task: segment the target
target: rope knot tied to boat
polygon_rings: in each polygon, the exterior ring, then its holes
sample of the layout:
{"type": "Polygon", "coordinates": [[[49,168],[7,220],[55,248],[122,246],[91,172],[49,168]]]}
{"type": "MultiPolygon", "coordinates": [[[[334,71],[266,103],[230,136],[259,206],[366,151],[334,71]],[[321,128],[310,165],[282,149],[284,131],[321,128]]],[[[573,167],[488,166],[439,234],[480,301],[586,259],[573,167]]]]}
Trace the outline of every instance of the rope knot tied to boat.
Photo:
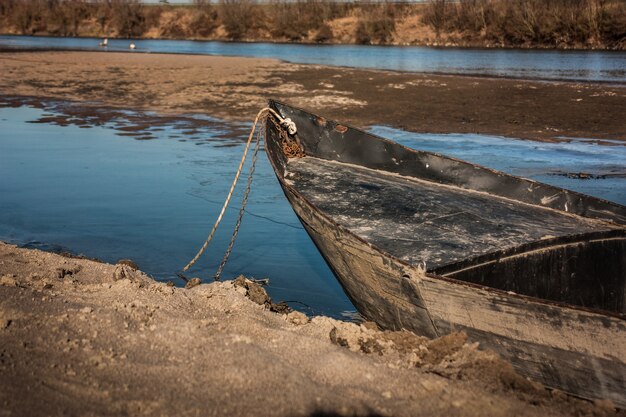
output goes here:
{"type": "Polygon", "coordinates": [[[285,127],[287,130],[288,134],[292,136],[296,134],[297,132],[297,127],[295,123],[290,118],[286,118],[281,121],[281,126],[285,127]]]}

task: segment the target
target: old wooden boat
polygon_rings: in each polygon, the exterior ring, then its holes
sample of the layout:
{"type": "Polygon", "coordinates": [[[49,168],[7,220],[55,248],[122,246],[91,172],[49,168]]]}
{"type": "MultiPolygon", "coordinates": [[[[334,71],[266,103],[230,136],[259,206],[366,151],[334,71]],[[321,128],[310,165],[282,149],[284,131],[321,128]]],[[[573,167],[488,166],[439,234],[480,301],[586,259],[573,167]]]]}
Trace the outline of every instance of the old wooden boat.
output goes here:
{"type": "Polygon", "coordinates": [[[273,115],[266,129],[266,151],[279,181],[293,209],[360,313],[387,329],[406,329],[432,338],[462,329],[483,347],[493,349],[511,362],[520,373],[551,387],[588,399],[605,398],[620,407],[626,407],[626,207],[433,153],[412,150],[398,144],[273,100],[269,107],[296,123],[297,133],[290,136],[273,115]]]}

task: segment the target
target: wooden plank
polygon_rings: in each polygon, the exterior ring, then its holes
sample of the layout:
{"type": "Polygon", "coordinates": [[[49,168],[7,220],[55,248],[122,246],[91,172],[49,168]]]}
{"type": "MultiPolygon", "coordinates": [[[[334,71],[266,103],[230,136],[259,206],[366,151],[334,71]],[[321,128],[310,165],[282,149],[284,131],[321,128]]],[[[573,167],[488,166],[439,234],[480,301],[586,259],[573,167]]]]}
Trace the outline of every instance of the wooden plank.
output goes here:
{"type": "Polygon", "coordinates": [[[626,407],[626,323],[620,318],[581,310],[543,303],[526,298],[455,283],[433,277],[415,276],[422,296],[439,332],[466,331],[471,338],[496,351],[510,361],[519,372],[547,385],[586,398],[608,398],[621,407],[626,407]]]}

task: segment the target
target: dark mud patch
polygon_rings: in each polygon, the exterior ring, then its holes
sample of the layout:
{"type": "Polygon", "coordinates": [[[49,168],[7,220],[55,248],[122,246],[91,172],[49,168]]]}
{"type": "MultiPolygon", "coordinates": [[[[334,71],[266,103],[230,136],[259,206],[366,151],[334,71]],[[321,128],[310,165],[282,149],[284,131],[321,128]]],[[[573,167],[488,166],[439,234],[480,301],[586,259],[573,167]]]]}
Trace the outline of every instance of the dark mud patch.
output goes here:
{"type": "Polygon", "coordinates": [[[216,119],[203,116],[181,115],[166,115],[149,112],[124,110],[99,105],[98,103],[64,101],[41,98],[13,96],[5,96],[0,98],[0,107],[13,108],[28,106],[44,110],[43,116],[28,122],[64,126],[75,126],[86,129],[98,126],[105,126],[115,130],[117,136],[130,137],[136,140],[152,140],[165,135],[171,138],[178,138],[183,137],[201,144],[211,143],[217,146],[236,146],[244,141],[247,136],[248,126],[242,123],[229,123],[216,119]],[[216,130],[221,133],[215,135],[216,130]],[[168,131],[173,134],[167,135],[168,131]]]}
{"type": "Polygon", "coordinates": [[[619,170],[615,172],[599,173],[577,172],[561,172],[563,171],[550,172],[548,175],[565,177],[573,179],[586,180],[598,180],[614,178],[626,178],[626,171],[619,170]]]}
{"type": "Polygon", "coordinates": [[[283,314],[288,314],[293,310],[284,302],[275,303],[267,293],[265,289],[258,283],[248,279],[243,276],[238,276],[233,283],[236,288],[240,288],[242,291],[249,299],[257,304],[265,306],[266,309],[283,314]]]}
{"type": "Polygon", "coordinates": [[[317,114],[358,126],[382,124],[414,132],[437,133],[461,133],[495,135],[549,142],[560,141],[563,136],[626,141],[626,129],[622,120],[626,107],[624,87],[568,82],[546,82],[502,78],[408,73],[388,71],[352,70],[324,67],[303,67],[297,71],[275,74],[284,83],[294,83],[303,86],[284,99],[311,109],[302,93],[317,90],[319,80],[332,80],[335,90],[351,92],[350,98],[367,103],[367,106],[347,106],[330,102],[315,109],[317,114]]]}
{"type": "Polygon", "coordinates": [[[66,258],[75,259],[82,259],[89,260],[100,263],[105,262],[97,258],[92,257],[88,257],[80,253],[74,252],[68,248],[64,246],[58,244],[41,242],[39,241],[33,240],[24,243],[18,246],[19,248],[30,249],[34,249],[48,252],[56,254],[62,256],[66,258]]]}

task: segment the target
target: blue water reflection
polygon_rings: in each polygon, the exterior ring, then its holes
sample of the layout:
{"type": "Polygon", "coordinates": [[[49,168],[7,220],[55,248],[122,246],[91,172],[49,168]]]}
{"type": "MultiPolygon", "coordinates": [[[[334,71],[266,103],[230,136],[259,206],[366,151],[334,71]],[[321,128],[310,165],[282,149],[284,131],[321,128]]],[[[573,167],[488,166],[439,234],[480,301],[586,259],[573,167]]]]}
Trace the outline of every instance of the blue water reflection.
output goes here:
{"type": "MultiPolygon", "coordinates": [[[[151,133],[155,140],[139,140],[119,135],[118,120],[99,126],[59,126],[46,123],[27,123],[55,113],[29,107],[0,108],[0,240],[50,250],[65,250],[110,262],[125,258],[133,259],[143,270],[159,279],[175,279],[175,274],[199,249],[220,209],[242,153],[242,142],[224,141],[223,123],[206,127],[202,132],[202,140],[185,135],[178,126],[162,127],[151,133]]],[[[241,273],[258,278],[270,277],[269,293],[276,299],[299,302],[292,305],[305,311],[337,316],[355,310],[297,219],[282,192],[264,154],[259,160],[248,208],[237,242],[222,277],[229,278],[241,273]]],[[[189,275],[211,279],[230,239],[241,198],[240,189],[214,240],[198,263],[189,271],[189,275]]]]}

